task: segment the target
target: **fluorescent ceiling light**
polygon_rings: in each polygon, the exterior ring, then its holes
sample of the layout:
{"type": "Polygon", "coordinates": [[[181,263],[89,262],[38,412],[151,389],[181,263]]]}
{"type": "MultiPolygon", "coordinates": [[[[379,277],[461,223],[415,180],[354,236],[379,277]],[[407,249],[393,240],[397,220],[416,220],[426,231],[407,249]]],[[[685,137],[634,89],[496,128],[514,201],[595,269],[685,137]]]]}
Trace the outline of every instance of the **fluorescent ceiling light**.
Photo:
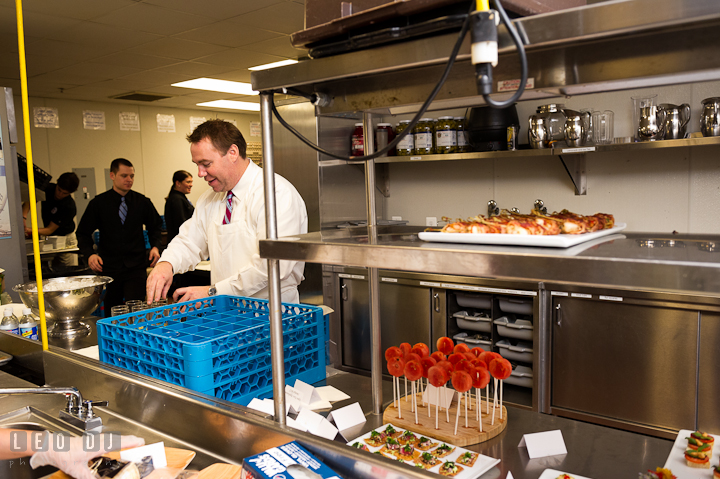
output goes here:
{"type": "Polygon", "coordinates": [[[243,95],[258,95],[257,91],[253,90],[250,83],[237,82],[207,78],[198,78],[196,79],[173,84],[171,86],[195,89],[202,90],[213,91],[243,95]]]}
{"type": "Polygon", "coordinates": [[[218,100],[214,101],[206,102],[195,104],[198,106],[202,106],[207,107],[228,109],[241,110],[256,111],[260,111],[260,104],[256,103],[239,101],[225,100],[218,100]]]}
{"type": "Polygon", "coordinates": [[[286,60],[280,61],[262,65],[257,66],[248,68],[248,70],[255,71],[265,70],[297,63],[299,62],[296,60],[288,59],[286,60]]]}

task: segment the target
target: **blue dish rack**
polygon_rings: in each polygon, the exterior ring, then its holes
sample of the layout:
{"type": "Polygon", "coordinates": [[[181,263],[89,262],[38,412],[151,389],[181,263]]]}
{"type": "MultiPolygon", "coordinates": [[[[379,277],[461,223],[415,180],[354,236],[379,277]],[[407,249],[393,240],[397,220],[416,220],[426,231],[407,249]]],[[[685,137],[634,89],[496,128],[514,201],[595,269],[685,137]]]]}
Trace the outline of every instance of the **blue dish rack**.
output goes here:
{"type": "MultiPolygon", "coordinates": [[[[205,299],[174,304],[103,319],[97,321],[97,331],[100,360],[108,364],[233,402],[246,405],[252,398],[272,397],[272,373],[268,300],[221,295],[205,299]]],[[[282,314],[285,374],[287,382],[298,379],[312,384],[325,378],[327,325],[321,309],[315,306],[282,303],[282,314]]]]}

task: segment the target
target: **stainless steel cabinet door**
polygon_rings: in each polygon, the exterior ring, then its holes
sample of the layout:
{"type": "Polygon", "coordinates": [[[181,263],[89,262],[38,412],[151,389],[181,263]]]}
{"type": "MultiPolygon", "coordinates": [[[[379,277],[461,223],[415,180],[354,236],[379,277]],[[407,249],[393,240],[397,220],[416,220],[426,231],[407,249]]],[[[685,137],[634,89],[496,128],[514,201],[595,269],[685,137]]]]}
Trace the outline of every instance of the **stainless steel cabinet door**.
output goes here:
{"type": "Polygon", "coordinates": [[[654,426],[677,429],[693,429],[695,417],[696,364],[698,325],[698,312],[694,311],[566,298],[555,298],[553,302],[552,371],[552,406],[654,426]]]}
{"type": "Polygon", "coordinates": [[[720,410],[717,405],[720,397],[720,355],[720,315],[716,313],[709,313],[703,312],[701,318],[700,350],[698,400],[698,420],[697,429],[716,432],[720,430],[720,410]]]}
{"type": "MultiPolygon", "coordinates": [[[[381,342],[383,351],[390,346],[406,342],[412,344],[423,342],[430,345],[431,335],[431,292],[430,288],[388,283],[380,283],[381,342]]],[[[370,371],[371,366],[370,351],[371,342],[369,308],[369,294],[367,281],[343,278],[341,282],[342,310],[342,349],[343,365],[370,371]]]]}

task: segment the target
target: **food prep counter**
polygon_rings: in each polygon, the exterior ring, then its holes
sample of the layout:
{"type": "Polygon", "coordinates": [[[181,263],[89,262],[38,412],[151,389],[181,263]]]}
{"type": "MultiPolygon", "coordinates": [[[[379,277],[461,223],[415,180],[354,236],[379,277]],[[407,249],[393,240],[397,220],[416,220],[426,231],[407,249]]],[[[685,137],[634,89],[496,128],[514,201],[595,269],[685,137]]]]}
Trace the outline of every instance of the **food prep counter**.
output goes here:
{"type": "MultiPolygon", "coordinates": [[[[329,441],[291,429],[281,427],[270,418],[245,408],[103,365],[73,353],[54,349],[43,353],[48,384],[54,386],[75,386],[88,398],[109,400],[109,407],[97,409],[109,430],[142,436],[149,442],[163,440],[169,446],[195,450],[198,454],[188,468],[198,470],[215,462],[242,463],[242,458],[295,439],[345,478],[408,477],[438,477],[432,473],[415,469],[385,458],[350,448],[340,441],[329,441]]],[[[508,408],[508,427],[496,438],[467,448],[500,459],[500,463],[482,477],[487,478],[505,478],[509,471],[516,478],[537,479],[547,467],[593,478],[614,477],[634,477],[638,472],[664,464],[672,445],[670,441],[514,408],[508,408]],[[530,460],[525,449],[517,447],[523,434],[561,429],[569,454],[530,460]]],[[[353,374],[332,371],[326,382],[349,394],[352,398],[333,405],[338,408],[357,401],[366,413],[372,410],[371,379],[353,374]]],[[[0,414],[30,405],[55,416],[64,403],[63,397],[25,395],[1,398],[0,414]]],[[[353,438],[381,425],[382,417],[369,414],[366,423],[352,432],[353,438]]],[[[0,385],[10,387],[31,386],[22,380],[0,373],[0,385]]],[[[383,381],[383,405],[391,403],[391,382],[383,381]]]]}

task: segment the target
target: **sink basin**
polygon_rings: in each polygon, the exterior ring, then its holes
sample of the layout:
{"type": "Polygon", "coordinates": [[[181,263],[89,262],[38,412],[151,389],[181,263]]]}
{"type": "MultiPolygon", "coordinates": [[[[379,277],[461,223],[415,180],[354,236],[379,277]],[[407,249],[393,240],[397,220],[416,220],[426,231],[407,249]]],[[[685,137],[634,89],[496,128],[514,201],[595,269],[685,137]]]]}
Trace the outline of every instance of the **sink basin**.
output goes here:
{"type": "MultiPolygon", "coordinates": [[[[7,429],[18,429],[32,431],[40,431],[61,432],[72,435],[81,435],[82,431],[31,406],[28,406],[0,415],[0,428],[7,429]]],[[[50,466],[44,466],[33,470],[29,464],[29,457],[8,460],[0,460],[0,478],[26,479],[41,478],[54,473],[57,469],[50,466]]]]}

